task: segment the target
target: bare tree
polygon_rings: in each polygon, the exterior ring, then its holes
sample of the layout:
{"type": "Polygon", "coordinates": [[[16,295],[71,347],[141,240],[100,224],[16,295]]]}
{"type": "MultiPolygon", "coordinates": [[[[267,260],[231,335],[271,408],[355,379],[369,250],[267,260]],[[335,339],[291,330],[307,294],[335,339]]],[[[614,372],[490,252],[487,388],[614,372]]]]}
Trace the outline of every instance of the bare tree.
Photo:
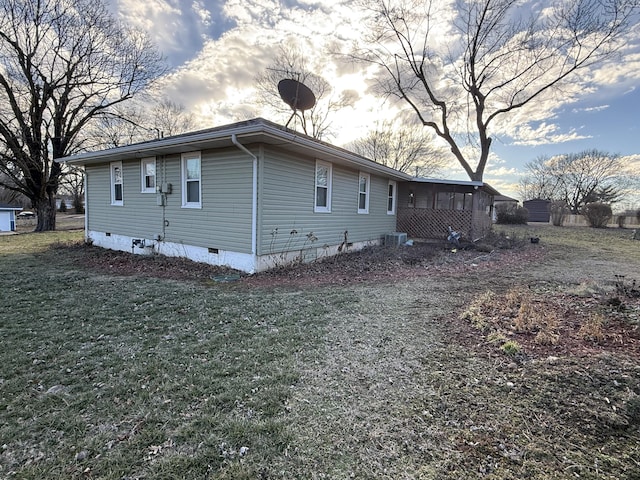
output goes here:
{"type": "Polygon", "coordinates": [[[195,125],[194,116],[182,105],[162,97],[158,99],[145,98],[145,102],[137,103],[131,102],[126,105],[120,105],[98,118],[91,127],[86,146],[90,149],[111,148],[162,137],[176,135],[192,130],[195,125]]]}
{"type": "Polygon", "coordinates": [[[525,200],[536,199],[555,200],[559,200],[561,196],[559,193],[561,189],[561,179],[550,165],[552,161],[551,157],[542,155],[525,165],[526,174],[519,180],[519,194],[525,200]]]}
{"type": "Polygon", "coordinates": [[[433,136],[426,132],[422,126],[414,124],[404,125],[398,121],[385,121],[377,124],[375,129],[366,136],[350,143],[347,148],[372,160],[400,171],[423,177],[434,176],[445,166],[443,151],[435,146],[433,136]]]}
{"type": "Polygon", "coordinates": [[[371,12],[371,32],[367,45],[353,53],[356,58],[379,65],[386,74],[383,86],[386,93],[406,101],[423,125],[430,128],[449,145],[451,151],[471,180],[482,180],[492,144],[491,130],[494,125],[509,114],[558,91],[597,64],[610,57],[623,45],[621,38],[628,30],[638,9],[638,0],[581,0],[550,2],[540,2],[516,0],[362,0],[371,12]]]}
{"type": "MultiPolygon", "coordinates": [[[[272,110],[285,123],[292,115],[292,110],[280,97],[278,90],[278,83],[285,78],[289,78],[301,82],[311,89],[316,98],[316,104],[304,115],[309,117],[309,124],[311,131],[307,130],[309,135],[317,139],[327,139],[332,135],[331,128],[331,117],[333,113],[342,108],[352,105],[352,100],[347,93],[336,97],[329,82],[321,76],[313,72],[313,68],[306,57],[299,48],[290,44],[279,47],[278,55],[272,64],[255,78],[258,92],[257,101],[272,110]]],[[[295,125],[300,123],[300,118],[295,115],[292,119],[295,125]]]]}
{"type": "Polygon", "coordinates": [[[62,193],[69,194],[72,198],[72,204],[75,213],[80,214],[85,213],[84,208],[84,196],[85,182],[84,169],[76,166],[65,165],[64,168],[67,170],[60,180],[60,189],[62,193]]]}
{"type": "Polygon", "coordinates": [[[541,198],[564,201],[572,212],[577,215],[585,204],[594,202],[613,203],[621,199],[630,179],[622,173],[620,166],[620,156],[596,150],[588,150],[583,152],[550,157],[539,157],[534,161],[526,165],[527,174],[521,181],[521,193],[525,199],[536,198],[541,198]]]}
{"type": "Polygon", "coordinates": [[[0,0],[0,171],[10,178],[11,182],[2,186],[21,192],[28,197],[38,216],[36,231],[55,230],[55,198],[63,172],[62,165],[53,160],[76,152],[84,148],[82,132],[94,121],[145,89],[164,69],[161,57],[145,35],[119,24],[101,0],[0,0]]]}

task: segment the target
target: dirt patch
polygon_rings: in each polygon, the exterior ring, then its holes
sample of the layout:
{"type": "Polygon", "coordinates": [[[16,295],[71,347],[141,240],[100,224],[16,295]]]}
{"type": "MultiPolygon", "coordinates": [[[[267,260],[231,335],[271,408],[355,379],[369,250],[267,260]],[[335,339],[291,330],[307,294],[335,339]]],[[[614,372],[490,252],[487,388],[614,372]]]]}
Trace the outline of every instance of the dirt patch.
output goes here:
{"type": "Polygon", "coordinates": [[[513,356],[516,359],[594,355],[606,352],[619,352],[640,359],[640,296],[620,285],[615,289],[606,289],[592,282],[575,287],[565,286],[563,292],[556,289],[532,289],[518,285],[500,293],[489,291],[475,297],[456,321],[467,324],[460,325],[460,332],[464,332],[462,338],[485,350],[513,356]],[[484,344],[477,345],[478,334],[484,339],[484,344]]]}
{"type": "Polygon", "coordinates": [[[301,263],[251,275],[244,274],[228,268],[209,265],[182,258],[136,255],[126,252],[119,252],[81,244],[58,246],[74,251],[78,262],[85,267],[117,275],[130,276],[140,275],[178,280],[211,281],[217,278],[236,277],[241,285],[264,288],[306,288],[314,286],[346,285],[373,282],[391,282],[431,275],[462,275],[473,272],[485,272],[503,270],[541,260],[544,256],[545,249],[536,245],[526,246],[515,249],[495,249],[488,251],[485,243],[481,248],[452,249],[441,244],[417,243],[413,246],[404,246],[396,248],[371,247],[355,252],[350,252],[308,263],[301,263]]]}

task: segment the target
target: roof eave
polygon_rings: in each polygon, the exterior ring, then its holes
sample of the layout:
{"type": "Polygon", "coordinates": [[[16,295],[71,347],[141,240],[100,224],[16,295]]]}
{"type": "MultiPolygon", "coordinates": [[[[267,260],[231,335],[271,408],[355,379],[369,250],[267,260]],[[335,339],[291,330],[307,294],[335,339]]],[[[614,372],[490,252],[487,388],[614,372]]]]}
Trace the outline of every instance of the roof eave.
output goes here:
{"type": "Polygon", "coordinates": [[[303,148],[313,155],[320,154],[326,159],[345,163],[359,168],[367,172],[381,174],[397,180],[410,180],[411,176],[365,158],[340,148],[317,140],[297,132],[283,129],[267,121],[260,121],[231,127],[218,130],[211,130],[161,139],[99,151],[83,153],[72,156],[57,159],[58,162],[64,162],[74,165],[88,165],[120,160],[127,158],[159,155],[203,149],[209,148],[219,148],[232,146],[231,137],[235,136],[239,139],[245,138],[254,141],[264,141],[268,138],[284,142],[289,142],[303,148]]]}

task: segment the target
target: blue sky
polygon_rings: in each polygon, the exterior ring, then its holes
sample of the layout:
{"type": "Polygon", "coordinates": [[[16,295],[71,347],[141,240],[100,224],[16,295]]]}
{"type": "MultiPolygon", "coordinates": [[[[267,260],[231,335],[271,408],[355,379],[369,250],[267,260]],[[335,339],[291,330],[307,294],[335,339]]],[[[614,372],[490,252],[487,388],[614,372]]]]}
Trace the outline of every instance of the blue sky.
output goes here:
{"type": "MultiPolygon", "coordinates": [[[[371,71],[336,58],[327,52],[343,49],[365,32],[352,0],[144,0],[110,0],[113,10],[122,20],[148,32],[167,58],[170,71],[158,85],[163,94],[182,104],[195,115],[198,127],[206,128],[258,116],[285,123],[256,104],[255,76],[271,64],[280,44],[296,44],[309,55],[310,65],[333,84],[336,94],[348,91],[356,100],[354,106],[337,114],[333,124],[340,126],[331,141],[340,146],[366,133],[378,119],[390,118],[398,114],[396,108],[376,97],[371,87],[374,81],[371,71]]],[[[635,87],[640,84],[640,26],[635,24],[619,59],[588,72],[588,83],[574,85],[574,93],[579,96],[570,103],[561,99],[543,101],[521,115],[517,124],[495,133],[492,156],[484,179],[505,194],[517,197],[517,184],[526,163],[541,155],[551,155],[597,149],[623,155],[626,167],[640,171],[640,90],[635,87]]],[[[444,177],[466,179],[464,173],[453,160],[451,170],[443,172],[444,177]]],[[[440,0],[441,5],[454,0],[440,0]]]]}

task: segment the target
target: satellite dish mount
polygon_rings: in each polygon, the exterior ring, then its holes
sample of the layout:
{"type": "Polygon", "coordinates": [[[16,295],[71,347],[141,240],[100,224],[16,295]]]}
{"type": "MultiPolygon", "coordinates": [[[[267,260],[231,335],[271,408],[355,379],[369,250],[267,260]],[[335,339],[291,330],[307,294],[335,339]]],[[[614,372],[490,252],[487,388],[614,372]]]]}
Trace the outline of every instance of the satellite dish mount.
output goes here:
{"type": "Polygon", "coordinates": [[[306,128],[306,120],[304,114],[304,110],[309,110],[315,106],[316,100],[315,96],[311,89],[297,80],[289,78],[281,80],[278,84],[278,89],[281,99],[294,111],[285,126],[286,128],[294,117],[300,118],[304,133],[308,135],[306,128]]]}

